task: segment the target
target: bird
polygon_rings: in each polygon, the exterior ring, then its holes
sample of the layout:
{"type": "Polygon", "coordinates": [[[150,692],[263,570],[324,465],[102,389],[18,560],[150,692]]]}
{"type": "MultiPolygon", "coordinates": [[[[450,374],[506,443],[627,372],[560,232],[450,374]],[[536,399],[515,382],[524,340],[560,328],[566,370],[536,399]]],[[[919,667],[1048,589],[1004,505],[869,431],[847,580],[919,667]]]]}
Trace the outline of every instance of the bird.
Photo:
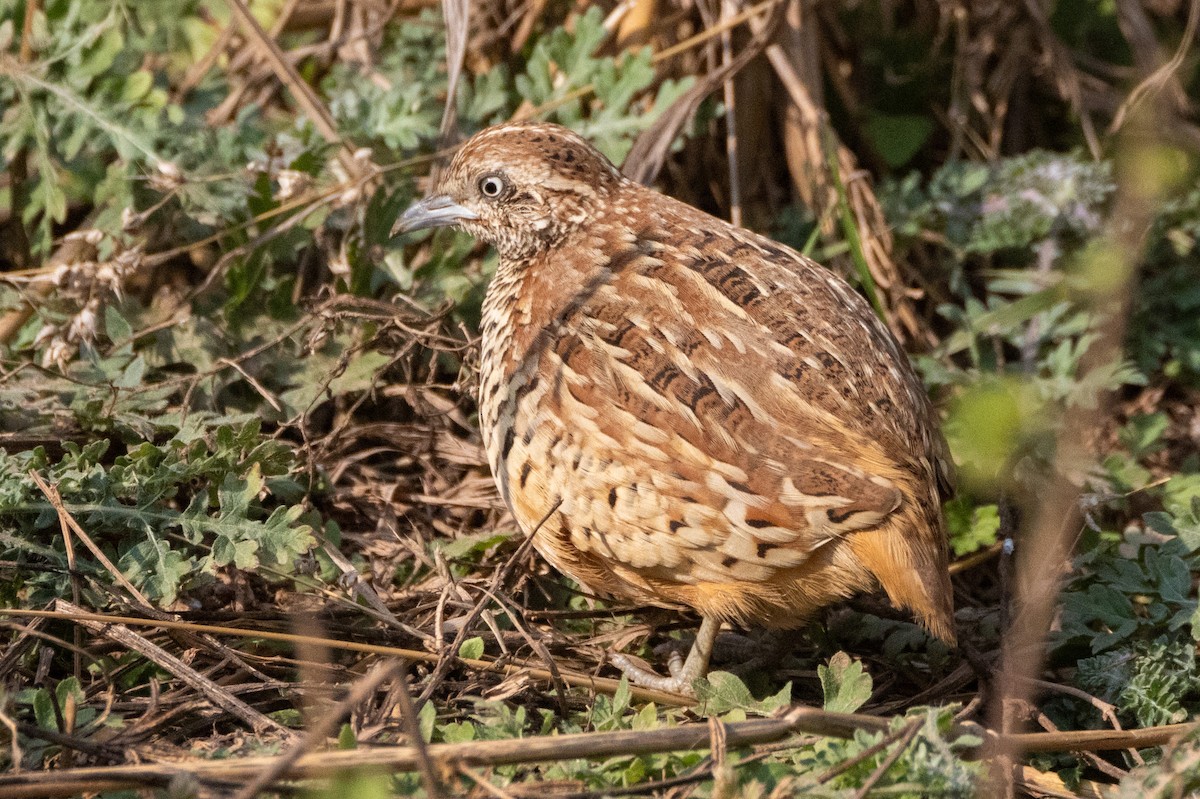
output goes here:
{"type": "Polygon", "coordinates": [[[829,604],[882,587],[891,602],[952,647],[956,640],[942,502],[953,494],[954,466],[931,402],[902,348],[865,299],[834,272],[776,241],[731,224],[628,178],[582,135],[550,122],[509,122],[483,129],[464,142],[429,193],[397,218],[392,234],[450,225],[496,248],[499,261],[482,303],[478,408],[482,439],[499,493],[544,560],[589,591],[642,604],[697,612],[702,622],[686,659],[674,654],[665,677],[616,652],[609,658],[634,684],[694,696],[696,681],[707,674],[715,640],[723,625],[783,630],[802,628],[829,604]]]}

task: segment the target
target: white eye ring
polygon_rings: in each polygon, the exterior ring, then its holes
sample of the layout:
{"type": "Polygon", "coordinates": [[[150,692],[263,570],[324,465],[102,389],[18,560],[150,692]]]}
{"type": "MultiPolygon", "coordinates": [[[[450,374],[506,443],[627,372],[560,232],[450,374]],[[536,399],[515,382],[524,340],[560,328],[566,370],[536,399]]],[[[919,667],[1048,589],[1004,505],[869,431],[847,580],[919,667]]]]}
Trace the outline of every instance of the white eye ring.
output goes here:
{"type": "Polygon", "coordinates": [[[500,176],[494,175],[488,175],[479,180],[479,190],[483,196],[492,199],[499,197],[503,192],[505,188],[505,182],[500,176]]]}

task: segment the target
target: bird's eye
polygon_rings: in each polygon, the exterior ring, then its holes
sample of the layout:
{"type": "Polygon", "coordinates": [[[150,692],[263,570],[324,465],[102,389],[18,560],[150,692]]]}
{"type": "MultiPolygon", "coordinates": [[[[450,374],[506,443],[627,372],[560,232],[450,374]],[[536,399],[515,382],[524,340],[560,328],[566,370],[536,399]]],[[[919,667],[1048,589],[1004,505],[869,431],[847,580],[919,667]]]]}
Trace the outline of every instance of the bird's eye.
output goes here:
{"type": "Polygon", "coordinates": [[[481,178],[478,185],[481,193],[484,197],[491,198],[497,198],[502,194],[506,186],[505,181],[500,176],[494,175],[490,175],[481,178]]]}

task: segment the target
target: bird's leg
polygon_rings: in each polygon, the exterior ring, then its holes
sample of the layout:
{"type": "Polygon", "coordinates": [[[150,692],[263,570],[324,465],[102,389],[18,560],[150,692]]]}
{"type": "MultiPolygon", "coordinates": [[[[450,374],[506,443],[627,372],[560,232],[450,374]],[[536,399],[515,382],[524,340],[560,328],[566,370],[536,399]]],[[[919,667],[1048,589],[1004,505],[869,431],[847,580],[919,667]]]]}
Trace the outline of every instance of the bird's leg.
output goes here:
{"type": "Polygon", "coordinates": [[[694,697],[693,683],[707,673],[715,641],[720,628],[720,622],[712,617],[704,617],[695,640],[685,661],[674,651],[668,660],[669,677],[662,676],[636,665],[625,655],[618,653],[609,654],[610,661],[626,675],[631,683],[643,687],[694,697]]]}

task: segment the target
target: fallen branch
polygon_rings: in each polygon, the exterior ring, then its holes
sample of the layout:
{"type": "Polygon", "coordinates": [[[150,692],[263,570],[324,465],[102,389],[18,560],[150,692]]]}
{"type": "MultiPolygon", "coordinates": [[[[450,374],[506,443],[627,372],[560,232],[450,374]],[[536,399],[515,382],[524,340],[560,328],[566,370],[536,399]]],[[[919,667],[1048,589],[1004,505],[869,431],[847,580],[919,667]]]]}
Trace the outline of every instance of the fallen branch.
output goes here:
{"type": "MultiPolygon", "coordinates": [[[[412,772],[421,768],[424,757],[450,771],[461,766],[497,766],[583,758],[593,759],[677,751],[708,750],[712,743],[712,729],[706,722],[654,730],[590,733],[433,745],[424,747],[400,746],[307,754],[276,774],[278,779],[324,778],[354,767],[412,772]]],[[[166,785],[181,775],[203,782],[249,780],[271,768],[273,774],[279,757],[253,757],[233,759],[66,769],[0,775],[0,794],[6,797],[50,797],[97,790],[100,785],[106,790],[166,785]]],[[[724,745],[732,748],[775,742],[795,734],[812,734],[846,738],[858,730],[886,731],[889,719],[796,707],[780,718],[748,720],[725,725],[724,745]]],[[[1183,724],[1129,731],[1091,731],[1013,736],[1025,750],[1064,751],[1077,748],[1114,749],[1162,744],[1194,726],[1183,724]]],[[[974,725],[962,725],[963,731],[980,732],[974,725]]]]}
{"type": "MultiPolygon", "coordinates": [[[[432,762],[448,766],[494,766],[582,758],[596,758],[675,751],[707,750],[711,743],[711,728],[706,722],[654,730],[592,733],[433,745],[424,748],[432,762]]],[[[68,769],[0,775],[0,793],[6,797],[41,797],[69,795],[101,784],[107,789],[165,786],[181,774],[201,781],[247,781],[271,768],[278,757],[251,757],[234,759],[68,769]]],[[[889,720],[853,714],[842,714],[802,707],[793,709],[781,718],[749,720],[725,725],[725,744],[733,748],[776,741],[798,732],[846,738],[859,729],[886,730],[889,720]]],[[[280,779],[300,779],[330,776],[354,767],[416,772],[421,766],[422,752],[412,745],[306,754],[278,775],[280,779]]]]}

